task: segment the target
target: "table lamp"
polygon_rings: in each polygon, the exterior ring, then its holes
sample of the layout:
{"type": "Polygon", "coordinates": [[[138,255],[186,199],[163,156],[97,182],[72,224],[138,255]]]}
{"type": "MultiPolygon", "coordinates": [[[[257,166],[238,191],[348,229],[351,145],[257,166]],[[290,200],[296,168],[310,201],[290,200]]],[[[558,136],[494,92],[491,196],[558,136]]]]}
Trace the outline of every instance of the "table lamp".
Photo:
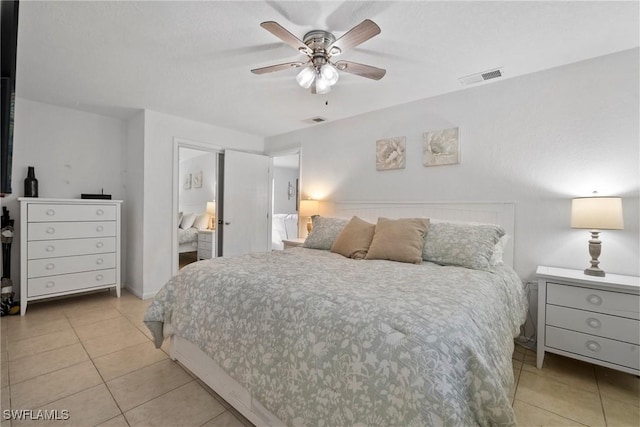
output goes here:
{"type": "Polygon", "coordinates": [[[318,209],[319,205],[317,200],[308,199],[300,201],[300,208],[299,215],[302,217],[307,217],[307,222],[306,224],[307,232],[310,233],[312,229],[312,219],[311,217],[318,214],[318,209]]]}
{"type": "Polygon", "coordinates": [[[599,262],[598,259],[601,253],[601,242],[599,239],[600,230],[619,230],[623,229],[623,215],[621,198],[617,197],[604,197],[592,196],[572,199],[571,216],[571,228],[589,229],[591,233],[591,238],[589,241],[589,252],[591,256],[591,266],[583,271],[587,275],[604,277],[606,273],[598,267],[599,262]]]}
{"type": "Polygon", "coordinates": [[[207,206],[206,211],[209,215],[209,224],[208,228],[209,230],[213,230],[215,229],[216,209],[215,205],[215,201],[210,201],[212,202],[207,202],[207,206]]]}

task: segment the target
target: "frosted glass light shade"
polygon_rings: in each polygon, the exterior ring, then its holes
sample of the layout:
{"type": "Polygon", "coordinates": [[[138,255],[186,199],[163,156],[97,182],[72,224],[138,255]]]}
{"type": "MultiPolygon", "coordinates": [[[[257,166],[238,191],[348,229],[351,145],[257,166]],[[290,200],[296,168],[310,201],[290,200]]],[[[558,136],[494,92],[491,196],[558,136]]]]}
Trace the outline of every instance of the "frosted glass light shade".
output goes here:
{"type": "Polygon", "coordinates": [[[339,74],[337,70],[333,65],[329,64],[324,64],[320,69],[320,74],[330,87],[336,84],[339,78],[339,74]]]}
{"type": "Polygon", "coordinates": [[[323,78],[321,74],[318,74],[318,76],[316,79],[316,93],[319,94],[325,94],[329,92],[330,92],[331,88],[327,81],[323,78]]]}
{"type": "Polygon", "coordinates": [[[314,67],[306,67],[300,71],[296,78],[297,81],[300,86],[306,89],[310,88],[311,85],[316,77],[316,73],[314,67]]]}
{"type": "Polygon", "coordinates": [[[598,230],[618,230],[623,229],[623,215],[621,198],[617,197],[586,197],[582,198],[576,198],[572,199],[571,217],[571,227],[574,228],[598,230]]]}

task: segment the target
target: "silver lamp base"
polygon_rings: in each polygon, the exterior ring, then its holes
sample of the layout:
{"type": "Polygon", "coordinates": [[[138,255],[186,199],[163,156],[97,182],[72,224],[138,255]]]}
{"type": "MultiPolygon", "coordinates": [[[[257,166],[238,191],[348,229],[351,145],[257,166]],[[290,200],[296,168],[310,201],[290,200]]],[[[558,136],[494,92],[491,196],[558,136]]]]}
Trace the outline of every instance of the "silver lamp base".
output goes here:
{"type": "Polygon", "coordinates": [[[599,231],[595,230],[591,230],[591,238],[589,241],[589,252],[592,258],[590,262],[591,266],[584,270],[584,274],[593,276],[604,277],[606,272],[598,267],[599,263],[598,258],[601,253],[601,242],[599,239],[599,231]]]}

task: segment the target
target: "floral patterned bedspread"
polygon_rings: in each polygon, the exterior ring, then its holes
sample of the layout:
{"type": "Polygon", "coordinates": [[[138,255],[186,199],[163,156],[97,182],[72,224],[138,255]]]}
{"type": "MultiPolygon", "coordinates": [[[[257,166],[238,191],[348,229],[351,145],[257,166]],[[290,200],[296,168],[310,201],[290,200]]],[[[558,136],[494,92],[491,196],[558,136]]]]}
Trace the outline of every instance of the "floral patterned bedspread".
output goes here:
{"type": "Polygon", "coordinates": [[[189,265],[163,287],[146,312],[145,321],[156,335],[162,330],[160,322],[170,323],[178,335],[197,345],[269,410],[289,425],[339,426],[514,425],[515,420],[509,396],[513,380],[512,363],[513,340],[525,318],[526,304],[521,282],[511,268],[501,266],[490,272],[425,263],[418,265],[372,260],[355,261],[327,251],[299,248],[203,261],[189,265]]]}

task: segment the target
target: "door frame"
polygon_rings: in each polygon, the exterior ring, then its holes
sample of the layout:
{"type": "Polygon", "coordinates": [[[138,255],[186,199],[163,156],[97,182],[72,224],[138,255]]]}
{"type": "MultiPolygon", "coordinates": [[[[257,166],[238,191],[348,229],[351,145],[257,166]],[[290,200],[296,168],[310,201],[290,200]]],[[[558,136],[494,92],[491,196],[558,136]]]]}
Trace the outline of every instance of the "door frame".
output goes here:
{"type": "MultiPolygon", "coordinates": [[[[268,153],[268,156],[272,158],[272,164],[273,166],[273,158],[276,157],[298,154],[298,188],[296,189],[297,197],[297,201],[296,206],[298,206],[297,212],[299,213],[299,209],[302,191],[302,147],[290,147],[292,148],[281,150],[274,151],[268,153]]],[[[298,237],[302,236],[301,235],[301,225],[299,214],[298,216],[298,237]]],[[[272,203],[273,197],[273,188],[271,189],[272,193],[270,199],[270,204],[272,203]]],[[[269,237],[269,241],[271,241],[271,227],[270,228],[269,237]]],[[[273,174],[273,168],[272,166],[271,178],[272,180],[273,174]]],[[[270,210],[273,211],[273,207],[271,204],[270,210]]]]}
{"type": "MultiPolygon", "coordinates": [[[[187,148],[199,150],[216,154],[224,152],[224,147],[204,142],[177,137],[173,137],[173,153],[172,164],[173,168],[172,175],[173,182],[172,191],[172,201],[171,224],[177,226],[179,203],[179,187],[181,183],[179,175],[179,148],[187,148]]],[[[178,239],[177,230],[174,229],[172,233],[172,275],[178,274],[179,266],[178,239]]],[[[218,191],[215,193],[217,198],[218,191]]],[[[219,184],[216,181],[216,186],[219,184]]]]}

